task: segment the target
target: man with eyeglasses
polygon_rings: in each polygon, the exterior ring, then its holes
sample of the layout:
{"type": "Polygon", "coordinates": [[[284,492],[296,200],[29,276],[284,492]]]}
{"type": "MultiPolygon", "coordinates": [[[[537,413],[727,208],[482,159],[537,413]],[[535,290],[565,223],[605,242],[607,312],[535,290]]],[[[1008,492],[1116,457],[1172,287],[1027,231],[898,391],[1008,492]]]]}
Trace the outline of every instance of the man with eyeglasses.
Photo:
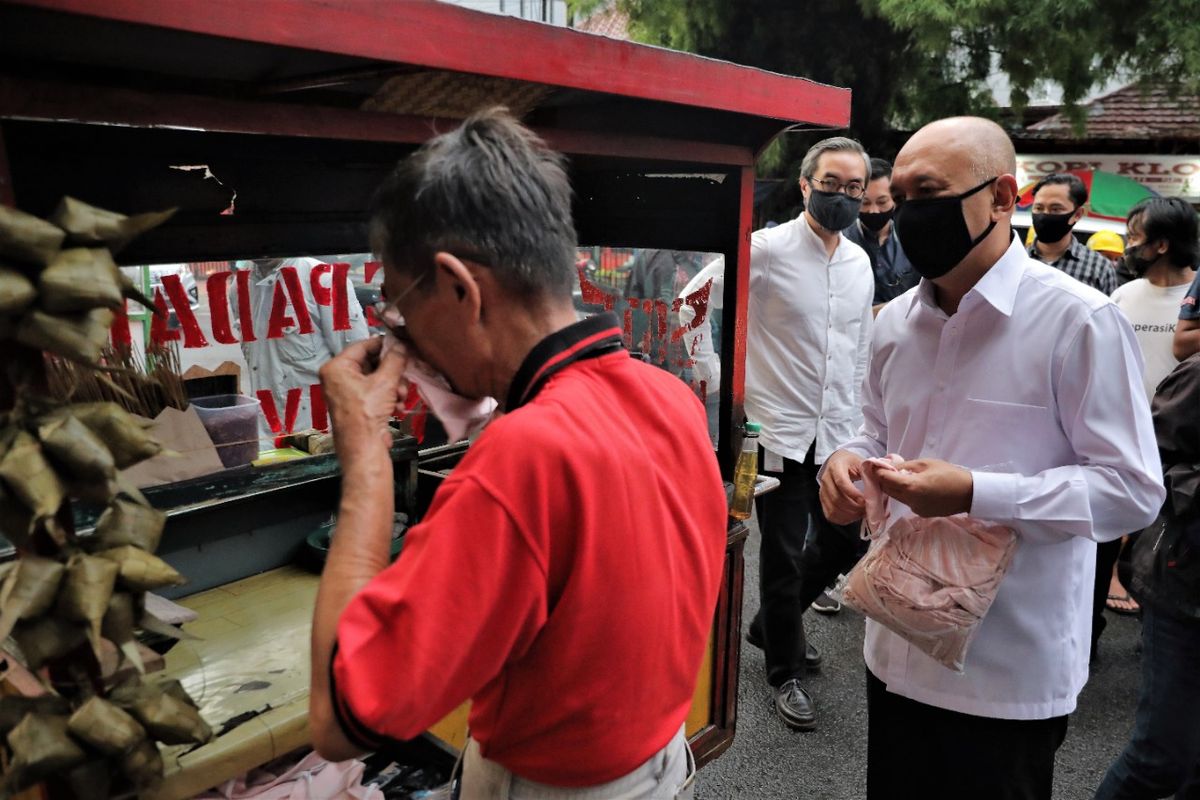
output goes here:
{"type": "Polygon", "coordinates": [[[872,158],[870,181],[864,194],[858,219],[843,231],[847,238],[864,249],[870,260],[875,279],[874,310],[876,314],[883,304],[901,295],[917,284],[920,278],[906,258],[892,223],[896,207],[891,192],[892,164],[884,159],[872,158]]]}
{"type": "Polygon", "coordinates": [[[751,624],[748,641],[765,649],[767,680],[775,694],[775,707],[782,721],[794,730],[813,730],[817,724],[813,702],[803,683],[806,672],[819,668],[821,655],[806,640],[802,614],[836,576],[854,563],[858,541],[858,526],[835,526],[824,517],[817,495],[816,471],[838,443],[852,436],[860,424],[859,390],[865,370],[871,328],[874,279],[867,255],[841,233],[857,216],[870,176],[869,158],[858,141],[836,136],[813,145],[802,161],[799,183],[806,208],[796,219],[752,234],[747,346],[745,410],[748,420],[761,423],[762,472],[779,478],[781,486],[756,501],[762,543],[760,557],[760,612],[751,624]],[[804,543],[811,518],[814,532],[807,548],[804,543]]]}
{"type": "MultiPolygon", "coordinates": [[[[923,278],[916,290],[888,304],[876,318],[869,373],[863,387],[863,427],[827,459],[819,490],[829,520],[851,525],[864,515],[865,497],[857,486],[864,459],[894,454],[905,459],[898,470],[875,472],[894,519],[915,515],[930,518],[964,515],[1011,529],[1018,539],[1011,563],[966,653],[963,672],[958,674],[873,619],[867,621],[864,655],[867,667],[868,729],[867,797],[970,798],[974,800],[1051,800],[1055,753],[1066,735],[1068,716],[1087,678],[1096,545],[1152,522],[1165,496],[1135,334],[1121,310],[1100,292],[1030,257],[1010,227],[1018,193],[1014,146],[1000,125],[982,118],[960,117],[929,123],[910,138],[896,158],[892,182],[900,205],[895,221],[908,257],[923,278]]],[[[948,541],[939,573],[964,565],[948,541]]]]}
{"type": "Polygon", "coordinates": [[[398,165],[377,192],[370,214],[372,247],[384,263],[384,322],[406,347],[385,349],[379,337],[351,346],[320,370],[343,474],[337,526],[321,581],[314,614],[309,725],[315,748],[334,761],[416,736],[470,698],[470,732],[462,762],[461,800],[516,798],[690,798],[695,770],[683,730],[711,627],[723,570],[728,516],[725,495],[702,404],[686,385],[666,371],[629,357],[616,316],[608,312],[578,321],[572,299],[577,239],[571,213],[571,190],[562,157],[501,109],[491,109],[432,139],[398,165]],[[387,421],[406,392],[407,351],[444,377],[447,389],[467,400],[498,399],[503,414],[489,423],[437,491],[395,563],[388,565],[395,491],[387,421]]]}

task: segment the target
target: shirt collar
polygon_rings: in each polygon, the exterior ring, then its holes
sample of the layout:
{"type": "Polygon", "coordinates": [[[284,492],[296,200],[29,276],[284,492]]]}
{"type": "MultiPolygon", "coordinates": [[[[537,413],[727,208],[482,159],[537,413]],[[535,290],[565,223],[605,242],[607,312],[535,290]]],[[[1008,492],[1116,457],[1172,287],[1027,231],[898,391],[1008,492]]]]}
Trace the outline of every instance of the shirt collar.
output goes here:
{"type": "MultiPolygon", "coordinates": [[[[1087,248],[1076,239],[1072,232],[1070,245],[1059,258],[1060,260],[1069,258],[1075,260],[1081,260],[1087,254],[1079,252],[1087,248]]],[[[1031,243],[1027,249],[1028,255],[1039,260],[1043,260],[1037,248],[1037,238],[1031,243]]]]}
{"type": "Polygon", "coordinates": [[[845,255],[844,250],[848,240],[844,233],[838,232],[838,243],[831,258],[826,255],[825,243],[812,228],[806,213],[802,212],[795,221],[800,229],[800,235],[808,247],[819,253],[822,258],[832,264],[842,259],[845,255]]]}
{"type": "Polygon", "coordinates": [[[549,335],[532,348],[515,374],[507,394],[505,412],[511,412],[531,400],[540,390],[550,376],[573,363],[619,350],[623,348],[622,331],[613,312],[604,312],[585,319],[549,335]]]}
{"type": "MultiPolygon", "coordinates": [[[[1002,256],[980,279],[966,294],[963,299],[964,304],[973,296],[978,296],[1006,316],[1010,316],[1014,307],[1016,295],[1028,256],[1018,238],[1014,235],[1010,245],[1002,256]]],[[[922,278],[906,313],[907,318],[919,302],[936,309],[937,305],[934,291],[935,285],[926,278],[922,278]]]]}

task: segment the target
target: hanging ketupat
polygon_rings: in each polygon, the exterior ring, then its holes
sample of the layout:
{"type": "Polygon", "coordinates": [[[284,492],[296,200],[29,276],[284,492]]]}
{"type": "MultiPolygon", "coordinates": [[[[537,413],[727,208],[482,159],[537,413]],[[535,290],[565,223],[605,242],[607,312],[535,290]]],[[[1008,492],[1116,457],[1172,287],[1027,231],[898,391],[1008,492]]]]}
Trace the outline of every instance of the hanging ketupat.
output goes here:
{"type": "Polygon", "coordinates": [[[16,545],[21,557],[13,566],[0,567],[0,641],[9,635],[10,652],[36,673],[48,667],[55,680],[43,697],[0,696],[0,727],[10,760],[1,793],[15,791],[46,779],[61,781],[77,797],[104,797],[113,791],[145,791],[161,780],[163,763],[155,741],[200,744],[213,735],[192,701],[177,683],[154,684],[137,680],[119,687],[109,686],[99,668],[101,639],[109,639],[140,674],[144,669],[135,638],[136,627],[162,629],[163,623],[144,615],[144,590],[183,582],[183,577],[155,555],[166,519],[137,490],[122,484],[119,471],[162,452],[141,423],[114,403],[55,404],[44,395],[44,354],[96,368],[115,314],[129,297],[150,307],[110,256],[137,235],[169,218],[173,211],[125,216],[64,197],[50,222],[0,205],[0,338],[15,357],[4,378],[12,383],[14,406],[0,413],[0,533],[16,545]],[[93,536],[80,539],[68,528],[72,496],[106,504],[93,536]]]}

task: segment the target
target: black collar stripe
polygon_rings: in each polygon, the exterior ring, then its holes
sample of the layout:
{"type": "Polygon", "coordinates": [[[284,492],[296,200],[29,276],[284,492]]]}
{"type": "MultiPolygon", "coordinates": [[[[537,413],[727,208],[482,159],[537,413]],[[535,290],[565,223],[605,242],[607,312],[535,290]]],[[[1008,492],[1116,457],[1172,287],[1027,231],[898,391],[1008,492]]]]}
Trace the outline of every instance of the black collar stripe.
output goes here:
{"type": "Polygon", "coordinates": [[[552,334],[537,344],[526,357],[517,372],[508,393],[505,411],[510,412],[532,399],[550,376],[573,363],[615,351],[623,347],[622,332],[614,313],[606,312],[585,319],[552,334]]]}

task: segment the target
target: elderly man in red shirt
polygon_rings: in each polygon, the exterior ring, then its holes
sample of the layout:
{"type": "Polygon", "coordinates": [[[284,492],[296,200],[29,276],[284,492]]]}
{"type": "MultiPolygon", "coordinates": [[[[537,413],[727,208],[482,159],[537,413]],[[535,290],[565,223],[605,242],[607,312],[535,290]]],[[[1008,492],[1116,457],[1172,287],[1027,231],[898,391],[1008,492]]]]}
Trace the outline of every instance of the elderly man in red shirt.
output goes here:
{"type": "Polygon", "coordinates": [[[628,356],[615,317],[603,315],[577,322],[571,299],[576,239],[570,212],[570,188],[559,156],[503,112],[478,114],[402,162],[377,193],[372,212],[372,244],[384,262],[390,320],[413,351],[465,398],[497,397],[504,413],[486,428],[436,494],[424,520],[410,530],[401,558],[387,565],[394,495],[386,423],[405,390],[406,357],[375,339],[352,345],[321,371],[344,478],[338,525],[319,591],[313,629],[310,727],[317,750],[336,760],[420,733],[469,697],[472,701],[461,797],[688,797],[692,770],[683,729],[713,616],[723,564],[726,524],[725,495],[700,402],[678,378],[628,356]]]}

